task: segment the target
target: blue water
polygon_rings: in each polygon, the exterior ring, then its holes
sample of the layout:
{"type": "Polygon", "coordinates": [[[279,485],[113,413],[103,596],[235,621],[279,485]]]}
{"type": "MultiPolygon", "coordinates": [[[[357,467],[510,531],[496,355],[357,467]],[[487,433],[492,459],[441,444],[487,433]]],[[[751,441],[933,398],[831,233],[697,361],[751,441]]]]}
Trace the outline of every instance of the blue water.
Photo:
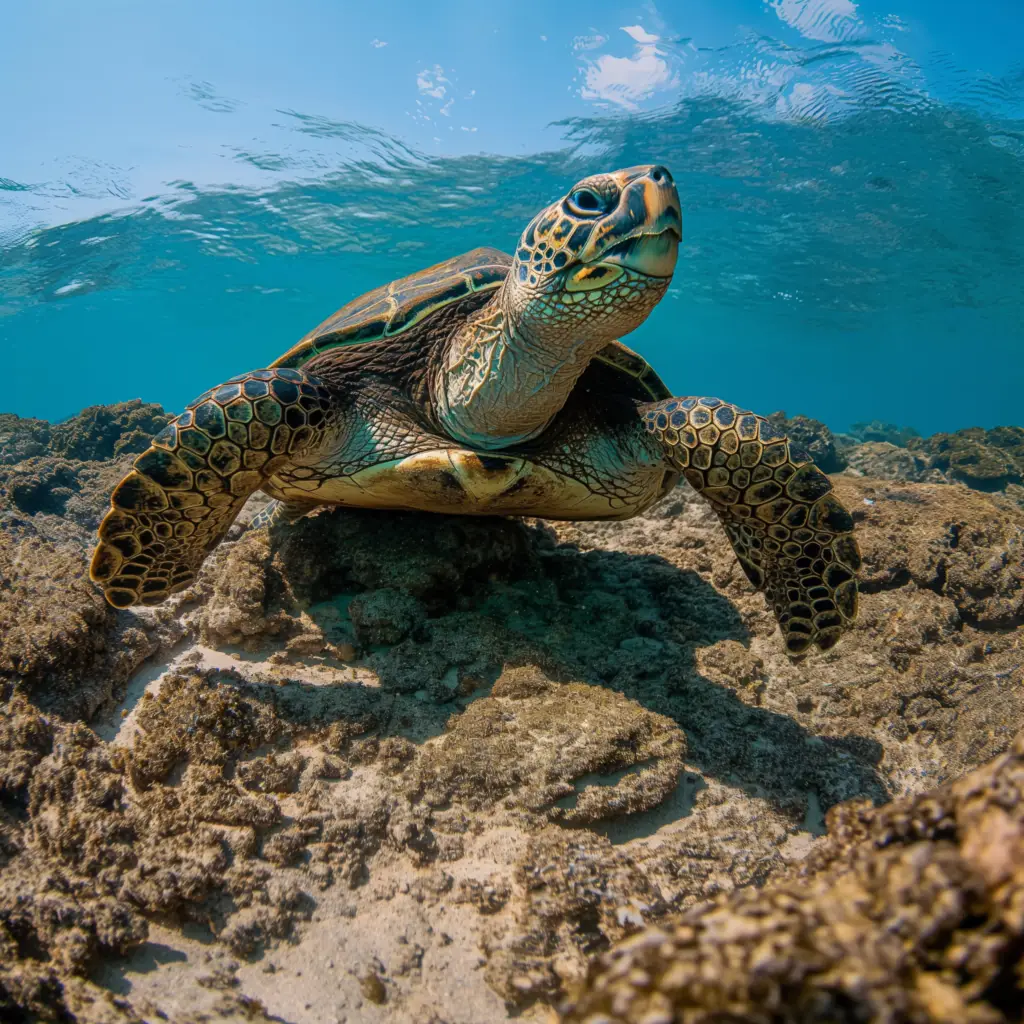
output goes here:
{"type": "Polygon", "coordinates": [[[0,342],[6,384],[0,410],[58,420],[87,405],[140,397],[176,411],[209,385],[269,362],[333,310],[362,291],[480,244],[510,249],[531,215],[589,172],[647,162],[666,163],[677,179],[684,209],[684,243],[670,294],[629,343],[650,359],[677,394],[714,394],[765,413],[779,409],[816,416],[838,430],[874,417],[931,431],[1024,423],[1024,10],[1019,3],[874,5],[843,0],[750,0],[629,6],[598,1],[581,12],[538,3],[510,5],[386,3],[356,12],[343,4],[296,3],[283,21],[266,2],[215,14],[194,2],[160,14],[104,0],[81,10],[46,2],[11,15],[0,48],[0,342]]]}

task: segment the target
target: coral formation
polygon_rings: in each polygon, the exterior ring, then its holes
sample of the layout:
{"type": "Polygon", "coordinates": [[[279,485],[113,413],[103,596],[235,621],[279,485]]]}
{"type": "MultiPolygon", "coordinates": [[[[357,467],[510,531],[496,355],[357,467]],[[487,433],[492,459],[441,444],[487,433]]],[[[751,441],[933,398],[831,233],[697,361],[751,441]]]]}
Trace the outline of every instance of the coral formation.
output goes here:
{"type": "Polygon", "coordinates": [[[919,432],[912,427],[900,427],[894,424],[880,421],[876,419],[869,422],[859,422],[852,425],[850,432],[854,440],[864,443],[880,442],[887,443],[900,447],[906,447],[910,441],[920,437],[919,432]]]}
{"type": "Polygon", "coordinates": [[[144,450],[154,432],[158,431],[171,419],[159,406],[134,400],[110,406],[95,406],[57,425],[0,413],[0,529],[16,528],[57,544],[89,544],[97,526],[109,505],[110,491],[129,468],[133,453],[144,450]]]}
{"type": "Polygon", "coordinates": [[[415,796],[441,806],[457,800],[469,811],[480,811],[507,796],[506,804],[567,825],[586,825],[657,807],[675,788],[682,769],[685,739],[677,724],[613,692],[580,684],[555,685],[531,667],[505,671],[495,683],[490,696],[473,702],[452,724],[447,735],[426,751],[415,766],[415,796]],[[621,778],[581,785],[587,776],[610,776],[621,773],[621,778]],[[579,735],[579,722],[587,721],[586,734],[579,735]]]}
{"type": "Polygon", "coordinates": [[[50,427],[48,449],[52,455],[68,459],[84,461],[100,461],[145,451],[151,440],[173,418],[158,405],[134,399],[113,405],[89,407],[77,415],[50,427]]]}
{"type": "Polygon", "coordinates": [[[20,417],[7,413],[0,413],[0,465],[11,465],[36,456],[48,456],[78,461],[102,461],[144,451],[151,440],[172,418],[158,405],[135,399],[111,405],[89,407],[73,417],[56,424],[37,419],[20,417]]]}
{"type": "Polygon", "coordinates": [[[868,441],[845,450],[848,468],[865,477],[896,480],[907,482],[946,482],[942,471],[933,466],[930,458],[925,455],[886,441],[868,441]]]}
{"type": "Polygon", "coordinates": [[[1024,505],[1024,427],[999,427],[989,430],[976,427],[921,438],[914,430],[876,422],[869,424],[855,424],[852,435],[842,436],[842,455],[849,469],[858,474],[879,479],[891,479],[909,482],[938,482],[961,483],[975,490],[991,493],[1001,492],[1024,505]]]}
{"type": "MultiPolygon", "coordinates": [[[[883,1007],[895,978],[915,980],[902,1019],[941,1020],[936,1005],[1001,1021],[1010,974],[986,974],[989,952],[1021,956],[991,908],[1007,906],[983,873],[997,850],[1012,850],[1018,820],[982,819],[1000,842],[981,854],[960,776],[1005,753],[1024,722],[1024,512],[1006,496],[949,484],[930,453],[878,441],[842,449],[851,469],[833,478],[840,498],[854,513],[864,560],[861,620],[837,649],[793,662],[782,653],[774,617],[744,576],[713,513],[686,485],[633,521],[549,523],[327,510],[272,533],[235,528],[192,586],[157,609],[112,611],[84,574],[91,533],[126,459],[102,425],[136,422],[122,412],[86,415],[66,452],[101,451],[106,461],[80,461],[53,452],[49,425],[12,420],[0,424],[0,546],[0,1016],[47,1020],[331,1019],[468,1020],[537,1019],[591,977],[569,1014],[621,1012],[598,1001],[625,984],[622,1007],[642,1007],[638,976],[614,965],[651,958],[653,978],[706,965],[714,947],[768,905],[778,926],[761,961],[781,1015],[823,1021],[825,959],[808,965],[790,952],[810,934],[856,944],[837,964],[871,974],[855,997],[883,1007]],[[841,892],[850,916],[808,933],[808,907],[829,913],[841,892]],[[868,941],[900,911],[905,945],[868,941]],[[666,966],[649,935],[659,927],[676,966],[666,966]],[[875,914],[853,920],[860,895],[875,914]]],[[[1018,754],[973,777],[980,802],[1010,785],[1018,754]]],[[[713,974],[709,998],[750,996],[730,973],[713,974]]],[[[806,441],[824,458],[835,441],[809,420],[806,441]]]]}
{"type": "Polygon", "coordinates": [[[740,890],[694,909],[669,926],[644,931],[596,959],[579,994],[564,1005],[563,1022],[622,1022],[681,1021],[703,1024],[725,1020],[879,1020],[976,1024],[1018,1019],[1024,1000],[1024,733],[1020,734],[1009,752],[951,785],[876,809],[859,802],[841,805],[828,814],[829,833],[802,864],[759,890],[740,890]]]}
{"type": "Polygon", "coordinates": [[[31,418],[23,418],[10,413],[0,413],[0,466],[12,464],[43,454],[47,451],[50,439],[50,425],[47,421],[31,418]]]}
{"type": "Polygon", "coordinates": [[[68,1012],[89,1019],[104,1019],[86,1006],[100,995],[85,979],[96,958],[121,954],[145,941],[148,931],[147,915],[178,914],[205,922],[214,910],[207,898],[217,894],[264,907],[257,923],[269,921],[272,934],[286,934],[295,915],[283,912],[300,898],[265,886],[258,874],[233,861],[223,835],[211,828],[211,822],[263,829],[277,821],[276,807],[224,780],[221,770],[227,752],[260,732],[254,724],[249,733],[231,727],[231,714],[245,702],[219,702],[203,717],[205,682],[194,678],[171,681],[146,718],[156,734],[195,739],[191,747],[143,746],[131,753],[104,744],[85,725],[48,723],[19,695],[9,701],[0,720],[0,803],[21,813],[6,821],[0,901],[0,947],[10,955],[0,959],[0,1007],[19,1007],[35,1019],[66,1019],[68,1012]],[[190,761],[180,786],[161,786],[155,782],[184,754],[190,761]]]}
{"type": "Polygon", "coordinates": [[[59,522],[50,521],[47,525],[56,531],[62,524],[67,528],[63,540],[73,535],[80,540],[90,539],[109,504],[109,492],[128,467],[130,458],[121,458],[107,462],[73,462],[60,457],[39,457],[26,460],[0,473],[0,515],[7,510],[17,519],[41,515],[59,518],[59,522]]]}
{"type": "Polygon", "coordinates": [[[908,447],[930,457],[931,465],[943,472],[951,479],[962,482],[975,489],[989,492],[1003,490],[1010,484],[1020,485],[1024,480],[1024,427],[1000,427],[988,431],[978,428],[969,428],[950,434],[937,434],[925,439],[916,439],[908,443],[908,447]]]}
{"type": "Polygon", "coordinates": [[[826,425],[817,420],[800,415],[788,419],[784,411],[778,411],[767,418],[781,432],[806,451],[820,469],[827,473],[838,473],[846,467],[847,463],[844,451],[836,444],[836,440],[831,431],[826,425]]]}
{"type": "Polygon", "coordinates": [[[88,579],[87,565],[81,552],[57,547],[32,536],[20,537],[14,532],[0,531],[0,638],[0,678],[7,693],[16,681],[28,685],[47,684],[52,689],[71,688],[103,653],[106,633],[114,619],[88,579]]]}

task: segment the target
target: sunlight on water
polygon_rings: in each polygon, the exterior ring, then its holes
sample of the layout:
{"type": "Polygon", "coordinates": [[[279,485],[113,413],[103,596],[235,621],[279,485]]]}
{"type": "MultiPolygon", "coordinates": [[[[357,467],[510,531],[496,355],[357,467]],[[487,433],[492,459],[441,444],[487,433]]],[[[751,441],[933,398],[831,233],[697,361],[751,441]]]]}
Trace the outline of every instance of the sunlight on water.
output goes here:
{"type": "MultiPolygon", "coordinates": [[[[588,172],[656,161],[670,166],[684,206],[684,242],[672,290],[630,342],[654,363],[676,393],[715,394],[766,413],[779,408],[819,417],[838,429],[872,417],[912,425],[923,432],[1021,422],[1024,219],[1024,64],[970,71],[947,52],[927,48],[928,28],[892,13],[870,17],[851,0],[776,0],[745,5],[759,30],[730,23],[726,44],[684,34],[686,18],[628,12],[604,32],[535,36],[532,44],[562,55],[569,101],[549,93],[500,138],[501,107],[485,108],[447,66],[409,63],[416,97],[404,129],[275,105],[271,86],[247,98],[188,75],[164,84],[186,117],[195,174],[187,181],[175,175],[190,165],[156,161],[121,138],[109,164],[53,150],[33,181],[7,176],[32,162],[0,151],[0,338],[11,383],[3,408],[57,420],[87,405],[139,396],[175,410],[211,384],[273,359],[320,320],[361,291],[481,244],[510,250],[531,215],[588,172]]],[[[384,42],[376,37],[357,54],[370,81],[384,42]]]]}

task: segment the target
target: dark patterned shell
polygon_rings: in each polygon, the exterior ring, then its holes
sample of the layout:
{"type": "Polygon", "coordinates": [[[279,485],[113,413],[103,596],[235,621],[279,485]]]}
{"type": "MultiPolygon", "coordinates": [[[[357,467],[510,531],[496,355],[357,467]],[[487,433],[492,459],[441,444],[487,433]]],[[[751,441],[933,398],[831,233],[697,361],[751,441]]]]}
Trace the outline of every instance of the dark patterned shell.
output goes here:
{"type": "Polygon", "coordinates": [[[332,349],[367,343],[394,336],[413,328],[436,310],[477,294],[483,303],[505,280],[512,264],[511,256],[492,248],[479,248],[460,256],[443,262],[369,292],[347,304],[322,323],[270,366],[299,368],[314,357],[332,349]]]}
{"type": "Polygon", "coordinates": [[[644,393],[648,394],[651,401],[659,401],[672,397],[672,393],[645,359],[619,341],[613,341],[598,353],[595,360],[613,368],[634,379],[644,393]]]}
{"type": "MultiPolygon", "coordinates": [[[[512,257],[494,248],[479,248],[373,290],[348,303],[321,324],[272,364],[272,368],[299,368],[316,356],[333,349],[365,344],[412,330],[434,312],[448,305],[478,295],[481,304],[504,283],[512,264],[512,257]]],[[[631,378],[653,402],[672,396],[660,378],[643,358],[616,340],[602,350],[595,359],[631,378]]]]}

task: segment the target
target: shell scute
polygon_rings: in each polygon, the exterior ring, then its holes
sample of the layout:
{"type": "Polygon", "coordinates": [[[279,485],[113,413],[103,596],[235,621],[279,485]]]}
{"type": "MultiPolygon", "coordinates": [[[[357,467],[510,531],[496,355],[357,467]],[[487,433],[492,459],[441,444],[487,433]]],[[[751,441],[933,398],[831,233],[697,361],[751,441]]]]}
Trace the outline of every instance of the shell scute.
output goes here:
{"type": "Polygon", "coordinates": [[[369,292],[347,304],[322,323],[271,365],[279,376],[302,366],[314,357],[333,349],[367,343],[409,331],[439,309],[479,293],[482,302],[503,283],[512,265],[512,258],[496,249],[480,248],[369,292]]]}

